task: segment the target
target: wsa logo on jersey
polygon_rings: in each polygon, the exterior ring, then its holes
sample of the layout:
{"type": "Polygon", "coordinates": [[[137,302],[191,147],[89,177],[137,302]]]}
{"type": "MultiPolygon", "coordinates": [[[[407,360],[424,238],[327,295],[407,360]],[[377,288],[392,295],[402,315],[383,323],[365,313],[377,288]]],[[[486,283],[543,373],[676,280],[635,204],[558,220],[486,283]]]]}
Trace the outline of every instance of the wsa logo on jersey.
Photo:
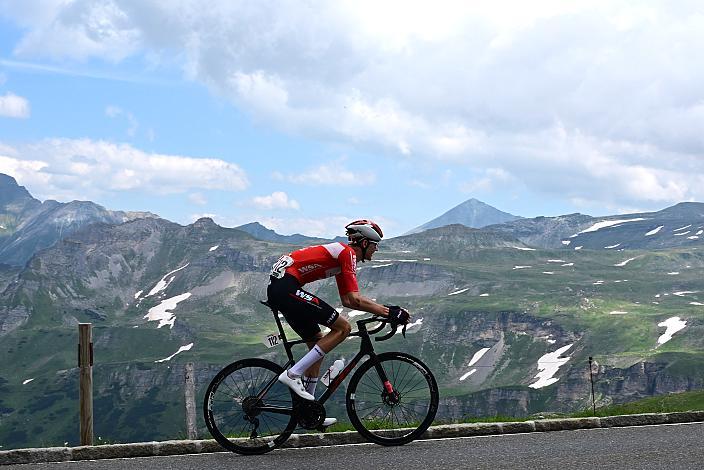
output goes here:
{"type": "Polygon", "coordinates": [[[311,294],[308,293],[301,290],[297,290],[295,295],[300,298],[308,302],[312,303],[316,305],[319,305],[319,299],[311,294]]]}

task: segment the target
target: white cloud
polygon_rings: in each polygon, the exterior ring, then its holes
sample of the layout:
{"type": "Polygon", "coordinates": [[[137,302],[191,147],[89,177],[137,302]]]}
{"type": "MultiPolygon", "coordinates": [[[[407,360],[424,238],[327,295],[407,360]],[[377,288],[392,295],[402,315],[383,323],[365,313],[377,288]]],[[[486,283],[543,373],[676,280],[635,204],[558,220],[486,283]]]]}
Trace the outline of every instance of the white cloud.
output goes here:
{"type": "Polygon", "coordinates": [[[137,190],[159,194],[183,193],[195,189],[217,189],[229,191],[244,190],[249,184],[245,173],[238,165],[214,158],[201,158],[145,152],[130,145],[84,139],[48,139],[43,141],[14,148],[11,154],[0,158],[0,172],[9,174],[28,187],[33,194],[43,199],[96,199],[105,192],[137,190]]]}
{"type": "Polygon", "coordinates": [[[99,1],[81,0],[69,2],[54,0],[38,0],[34,2],[3,2],[3,8],[6,12],[33,26],[22,39],[15,49],[15,54],[22,56],[28,55],[83,60],[93,57],[100,57],[117,62],[136,52],[140,44],[141,33],[138,27],[124,10],[113,0],[99,1]],[[24,5],[13,5],[13,3],[23,3],[24,5]],[[30,9],[37,10],[30,13],[30,9]]]}
{"type": "Polygon", "coordinates": [[[272,177],[278,180],[286,180],[297,184],[320,185],[345,186],[360,186],[373,184],[376,180],[376,176],[373,172],[361,170],[350,170],[344,164],[344,159],[339,160],[312,168],[302,170],[295,174],[285,175],[279,172],[273,172],[272,177]]]}
{"type": "Polygon", "coordinates": [[[200,205],[206,205],[207,203],[207,198],[201,193],[192,193],[188,195],[188,197],[189,201],[195,204],[200,205]]]}
{"type": "Polygon", "coordinates": [[[190,219],[190,223],[192,223],[202,218],[208,218],[213,219],[215,223],[221,226],[226,226],[227,224],[222,223],[221,219],[222,219],[218,214],[210,213],[200,213],[196,214],[191,214],[189,218],[190,219]]]}
{"type": "Polygon", "coordinates": [[[296,210],[300,209],[299,203],[293,199],[289,199],[287,194],[285,192],[275,191],[271,195],[265,196],[254,197],[252,202],[257,208],[264,209],[292,209],[296,210]]]}
{"type": "Polygon", "coordinates": [[[126,111],[119,107],[112,105],[106,106],[105,115],[111,118],[116,118],[124,116],[128,122],[127,136],[134,137],[139,126],[138,120],[134,116],[131,112],[126,111]]]}
{"type": "Polygon", "coordinates": [[[409,185],[415,187],[425,190],[432,189],[433,185],[426,181],[423,181],[414,179],[408,182],[409,185]]]}
{"type": "Polygon", "coordinates": [[[106,107],[105,112],[106,116],[113,118],[118,116],[123,113],[122,112],[121,108],[114,106],[110,105],[106,107]]]}
{"type": "Polygon", "coordinates": [[[0,116],[15,118],[28,118],[30,115],[30,106],[28,100],[9,92],[4,95],[0,96],[0,116]]]}
{"type": "Polygon", "coordinates": [[[380,225],[385,234],[391,233],[400,226],[397,222],[382,216],[365,214],[356,216],[332,215],[317,218],[299,217],[276,217],[258,218],[259,222],[266,227],[275,231],[280,234],[288,235],[298,233],[310,236],[325,238],[333,238],[339,236],[345,236],[345,226],[352,221],[365,218],[370,218],[380,225]]]}
{"type": "MultiPolygon", "coordinates": [[[[487,190],[504,181],[515,181],[546,196],[562,194],[569,200],[634,207],[704,198],[702,138],[704,62],[698,59],[704,39],[704,16],[697,2],[516,1],[478,2],[385,2],[357,1],[289,3],[212,0],[205,9],[200,1],[157,2],[27,0],[1,3],[4,12],[27,32],[15,49],[16,55],[117,61],[134,55],[180,57],[186,77],[202,83],[267,125],[311,138],[342,142],[402,159],[439,160],[466,167],[476,176],[464,189],[487,190]],[[506,180],[482,172],[486,167],[504,171],[506,180]]],[[[311,170],[311,177],[293,176],[291,181],[328,182],[330,166],[311,170]]],[[[349,183],[360,179],[343,171],[337,175],[349,183]]]]}
{"type": "Polygon", "coordinates": [[[490,168],[482,171],[482,176],[475,178],[460,185],[460,191],[467,193],[488,192],[490,191],[508,187],[507,185],[515,179],[513,176],[501,168],[490,168]]]}
{"type": "MultiPolygon", "coordinates": [[[[37,183],[45,182],[48,176],[39,174],[40,171],[47,166],[47,163],[39,160],[22,160],[14,158],[11,156],[0,155],[0,173],[8,174],[19,180],[21,185],[27,180],[26,177],[32,175],[31,179],[37,183]]],[[[1,151],[10,150],[7,148],[2,148],[1,151]]]]}
{"type": "Polygon", "coordinates": [[[278,218],[274,217],[261,219],[260,223],[268,228],[273,230],[280,234],[288,235],[298,233],[310,236],[326,238],[338,236],[344,236],[344,226],[352,220],[341,216],[332,216],[323,218],[278,218]]]}

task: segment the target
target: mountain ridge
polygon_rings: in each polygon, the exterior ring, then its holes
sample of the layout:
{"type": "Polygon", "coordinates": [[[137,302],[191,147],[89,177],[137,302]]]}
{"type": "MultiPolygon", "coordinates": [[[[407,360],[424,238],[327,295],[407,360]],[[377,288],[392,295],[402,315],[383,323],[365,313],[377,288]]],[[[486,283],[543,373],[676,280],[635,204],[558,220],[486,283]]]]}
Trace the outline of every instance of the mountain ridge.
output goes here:
{"type": "Polygon", "coordinates": [[[482,228],[489,225],[520,219],[520,217],[501,211],[485,203],[474,198],[472,198],[461,203],[447,211],[441,215],[403,234],[408,235],[430,229],[453,224],[459,224],[474,228],[482,228]]]}
{"type": "Polygon", "coordinates": [[[13,177],[0,173],[0,263],[18,266],[25,264],[35,253],[52,245],[66,236],[83,227],[95,223],[117,224],[140,218],[154,218],[159,216],[148,212],[124,211],[113,211],[91,201],[74,201],[63,203],[52,200],[40,201],[34,198],[25,187],[19,185],[13,177]]]}
{"type": "MultiPolygon", "coordinates": [[[[406,339],[398,335],[383,346],[411,352],[432,367],[441,389],[440,419],[452,419],[484,413],[523,416],[547,410],[566,411],[584,408],[588,403],[590,380],[584,373],[587,357],[595,355],[601,368],[595,384],[599,404],[700,387],[704,376],[704,314],[698,305],[703,304],[704,251],[692,247],[623,253],[607,250],[535,249],[506,232],[450,225],[383,241],[372,261],[358,264],[358,280],[361,292],[381,302],[407,307],[413,315],[406,339]],[[566,360],[549,387],[534,389],[540,359],[569,345],[566,360]],[[665,329],[658,324],[676,317],[687,324],[665,345],[657,343],[665,329]],[[486,350],[472,375],[469,360],[480,350],[486,350]]],[[[269,311],[257,302],[265,298],[270,265],[292,245],[259,240],[239,229],[221,227],[206,217],[184,226],[160,218],[143,218],[120,224],[98,223],[82,227],[51,246],[36,253],[24,267],[0,271],[0,348],[7,358],[0,374],[0,439],[6,447],[62,439],[75,433],[71,410],[76,403],[75,332],[77,323],[93,322],[96,362],[94,367],[96,434],[112,440],[137,441],[172,437],[182,429],[183,363],[191,361],[200,392],[220,368],[236,359],[255,356],[285,362],[282,348],[268,350],[261,340],[276,329],[269,311]],[[167,361],[163,360],[191,343],[192,348],[167,361]],[[31,418],[32,428],[22,427],[31,418]]],[[[353,320],[358,313],[340,308],[334,279],[330,278],[305,286],[353,320]]],[[[564,222],[568,236],[598,223],[601,219],[573,214],[564,222]]],[[[348,340],[336,349],[333,357],[352,357],[359,344],[348,340]]],[[[333,399],[325,405],[329,413],[344,416],[344,404],[333,399]]],[[[630,223],[604,229],[604,233],[628,229],[630,223]]],[[[686,207],[676,210],[679,221],[686,207]]],[[[600,229],[579,236],[600,234],[600,229]]]]}

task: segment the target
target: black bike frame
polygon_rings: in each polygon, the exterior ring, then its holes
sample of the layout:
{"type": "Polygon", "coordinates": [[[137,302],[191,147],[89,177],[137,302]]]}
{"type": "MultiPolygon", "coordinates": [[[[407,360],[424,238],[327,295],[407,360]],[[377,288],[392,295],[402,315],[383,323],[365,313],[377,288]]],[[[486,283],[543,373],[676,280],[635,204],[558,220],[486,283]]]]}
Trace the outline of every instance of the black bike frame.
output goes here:
{"type": "MultiPolygon", "coordinates": [[[[374,363],[376,369],[388,393],[393,392],[387,376],[377,359],[377,356],[374,350],[369,332],[365,326],[369,323],[373,323],[379,320],[372,318],[357,321],[358,331],[350,334],[348,337],[360,336],[362,342],[360,346],[360,350],[357,354],[349,363],[334,379],[323,394],[317,401],[323,405],[344,380],[365,356],[369,356],[374,363]]],[[[260,302],[270,308],[276,321],[282,341],[289,359],[283,369],[288,369],[295,362],[293,357],[292,346],[299,344],[307,344],[307,341],[303,340],[288,341],[285,334],[278,312],[275,308],[266,302],[262,301],[260,302]]],[[[266,385],[256,397],[261,400],[277,381],[277,377],[273,377],[266,385]]],[[[277,407],[264,406],[262,409],[270,412],[286,414],[291,414],[291,410],[284,409],[277,407]]],[[[373,329],[371,333],[377,332],[384,328],[385,324],[373,329]]]]}

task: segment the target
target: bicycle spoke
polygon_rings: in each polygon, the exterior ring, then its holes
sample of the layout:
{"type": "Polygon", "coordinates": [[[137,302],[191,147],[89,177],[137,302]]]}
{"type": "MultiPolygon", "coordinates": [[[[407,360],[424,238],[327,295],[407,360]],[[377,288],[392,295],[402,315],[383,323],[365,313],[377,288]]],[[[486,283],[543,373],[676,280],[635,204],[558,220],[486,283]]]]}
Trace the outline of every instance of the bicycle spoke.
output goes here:
{"type": "Polygon", "coordinates": [[[376,393],[380,393],[384,390],[382,384],[376,382],[372,382],[372,385],[369,384],[365,382],[363,383],[359,383],[373,392],[376,393]],[[378,386],[375,385],[379,384],[378,385],[378,386]]]}
{"type": "Polygon", "coordinates": [[[423,382],[420,382],[417,387],[411,390],[407,391],[405,391],[402,395],[401,393],[401,397],[407,396],[409,394],[415,391],[428,389],[427,388],[427,383],[423,382]]]}
{"type": "Polygon", "coordinates": [[[404,381],[410,371],[411,371],[411,367],[410,366],[406,368],[406,372],[403,377],[398,381],[394,383],[394,388],[398,390],[401,390],[403,387],[404,381]]]}
{"type": "Polygon", "coordinates": [[[295,418],[291,412],[284,414],[277,412],[281,410],[293,410],[293,396],[286,387],[272,382],[280,372],[280,367],[264,359],[247,359],[231,365],[219,373],[205,392],[207,397],[205,409],[207,426],[219,443],[228,449],[239,453],[256,454],[267,452],[273,448],[272,441],[276,439],[276,444],[283,442],[295,428],[295,418]],[[271,388],[258,399],[257,397],[271,381],[271,388]],[[264,407],[273,407],[269,411],[264,407]]]}
{"type": "Polygon", "coordinates": [[[355,400],[354,407],[347,407],[353,425],[360,433],[374,442],[386,445],[398,445],[406,443],[421,435],[428,427],[434,418],[438,401],[437,387],[434,379],[425,366],[417,359],[403,353],[384,353],[378,356],[378,363],[367,362],[353,377],[347,394],[354,394],[355,400]],[[392,386],[395,393],[389,396],[377,370],[378,366],[382,368],[392,386]]]}

